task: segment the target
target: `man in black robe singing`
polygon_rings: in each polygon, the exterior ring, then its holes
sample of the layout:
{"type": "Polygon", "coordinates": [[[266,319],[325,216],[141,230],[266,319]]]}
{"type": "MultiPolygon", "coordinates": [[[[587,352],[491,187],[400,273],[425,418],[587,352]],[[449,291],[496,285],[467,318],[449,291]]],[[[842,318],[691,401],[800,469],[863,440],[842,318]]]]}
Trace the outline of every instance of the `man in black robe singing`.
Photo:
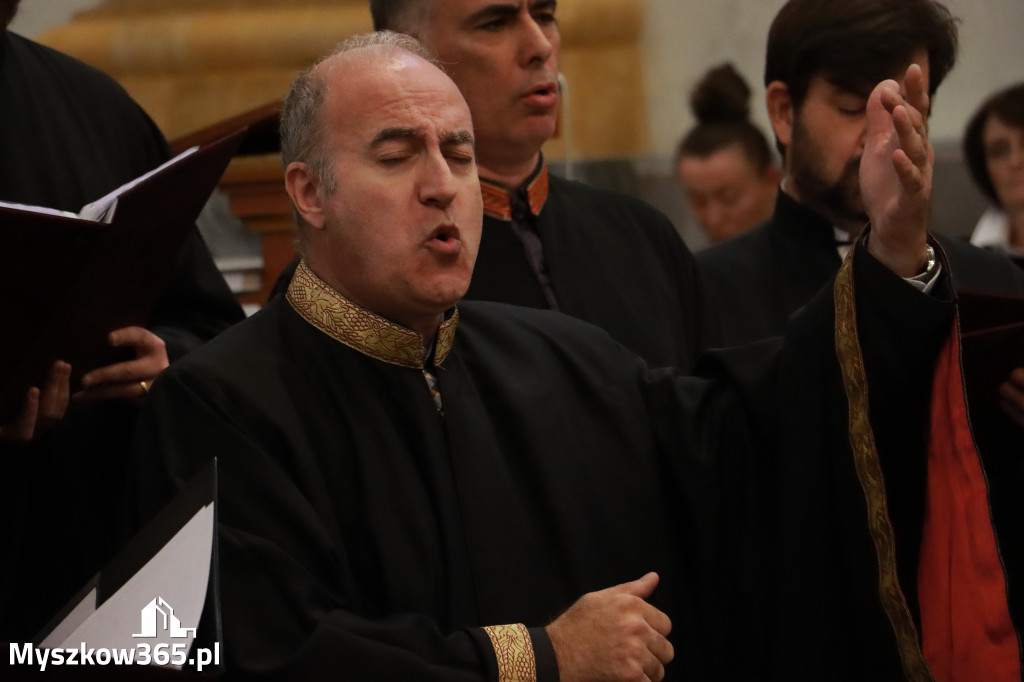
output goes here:
{"type": "MultiPolygon", "coordinates": [[[[847,448],[845,404],[835,370],[832,297],[824,296],[807,310],[804,327],[785,342],[719,356],[704,379],[653,369],[598,328],[562,314],[489,302],[464,302],[481,237],[482,207],[470,111],[457,88],[407,35],[385,32],[350,40],[294,82],[281,114],[285,182],[298,216],[303,259],[285,295],[162,375],[150,395],[136,441],[141,516],[165,501],[213,456],[219,458],[218,528],[223,650],[230,672],[290,679],[425,680],[563,680],[710,679],[721,667],[733,632],[744,632],[749,564],[767,516],[755,497],[763,488],[745,484],[783,453],[821,454],[847,448]],[[811,404],[828,413],[815,428],[794,428],[784,417],[811,404]]],[[[903,282],[926,268],[925,220],[931,167],[921,108],[920,73],[906,98],[888,84],[879,85],[872,101],[874,143],[864,165],[880,179],[868,198],[876,228],[846,268],[836,318],[865,338],[869,378],[892,428],[917,428],[911,401],[886,398],[933,365],[935,340],[948,330],[952,306],[903,282]],[[874,376],[875,343],[900,361],[874,376]]],[[[946,293],[940,276],[930,286],[946,293]]]]}

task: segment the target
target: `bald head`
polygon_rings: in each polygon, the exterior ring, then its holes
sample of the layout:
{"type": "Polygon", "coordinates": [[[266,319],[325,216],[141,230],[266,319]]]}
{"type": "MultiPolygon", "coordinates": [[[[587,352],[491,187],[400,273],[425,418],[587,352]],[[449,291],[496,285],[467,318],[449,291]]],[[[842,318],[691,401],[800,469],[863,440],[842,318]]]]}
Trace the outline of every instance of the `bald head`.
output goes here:
{"type": "Polygon", "coordinates": [[[337,181],[327,157],[325,130],[321,114],[327,91],[328,76],[333,69],[360,60],[388,60],[400,52],[416,56],[437,65],[432,53],[414,38],[404,34],[388,31],[382,31],[350,38],[336,47],[334,51],[320,60],[295,80],[285,98],[280,119],[281,152],[283,166],[297,160],[306,164],[329,193],[334,191],[337,181]]]}
{"type": "Polygon", "coordinates": [[[285,184],[300,219],[299,242],[307,263],[314,272],[338,292],[367,309],[427,336],[436,329],[438,317],[467,291],[480,238],[482,219],[482,201],[476,167],[472,120],[466,103],[453,81],[429,60],[413,39],[396,34],[378,33],[350,40],[303,75],[288,94],[282,114],[282,147],[285,163],[285,184]]]}

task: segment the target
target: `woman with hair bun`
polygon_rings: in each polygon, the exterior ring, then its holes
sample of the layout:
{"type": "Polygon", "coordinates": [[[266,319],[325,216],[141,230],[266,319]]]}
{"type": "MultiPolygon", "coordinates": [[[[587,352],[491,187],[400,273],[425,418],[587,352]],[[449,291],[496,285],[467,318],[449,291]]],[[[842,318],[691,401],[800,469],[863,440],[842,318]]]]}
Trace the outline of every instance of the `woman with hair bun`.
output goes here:
{"type": "Polygon", "coordinates": [[[675,154],[675,167],[678,180],[686,192],[691,209],[697,221],[712,242],[719,242],[754,226],[769,217],[773,210],[781,172],[764,134],[749,121],[750,88],[731,64],[724,64],[709,71],[691,92],[690,103],[698,123],[681,141],[675,154]]]}

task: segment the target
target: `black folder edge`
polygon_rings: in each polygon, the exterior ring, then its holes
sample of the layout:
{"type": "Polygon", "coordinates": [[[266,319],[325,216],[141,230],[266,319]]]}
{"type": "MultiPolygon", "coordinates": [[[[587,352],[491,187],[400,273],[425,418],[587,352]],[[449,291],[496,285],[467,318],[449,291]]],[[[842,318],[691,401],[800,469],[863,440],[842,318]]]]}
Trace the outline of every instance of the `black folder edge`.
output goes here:
{"type": "Polygon", "coordinates": [[[194,145],[204,146],[239,128],[247,128],[248,132],[240,143],[236,152],[236,156],[253,156],[280,152],[280,115],[284,100],[275,100],[215,122],[209,125],[178,137],[168,142],[173,154],[177,154],[194,145]]]}
{"type": "Polygon", "coordinates": [[[976,446],[985,459],[988,475],[1002,477],[1013,471],[1020,459],[1021,447],[1024,443],[1024,435],[1020,428],[1000,406],[999,385],[1008,378],[1011,371],[1024,365],[1024,297],[997,295],[974,292],[958,292],[958,312],[961,324],[961,351],[962,373],[971,433],[976,446]]]}
{"type": "Polygon", "coordinates": [[[217,459],[213,458],[187,483],[183,489],[144,526],[47,624],[33,640],[37,646],[74,611],[89,608],[84,614],[85,618],[95,611],[153,558],[196,514],[209,505],[213,504],[213,527],[210,570],[208,574],[206,604],[203,609],[204,619],[212,612],[215,641],[222,641],[218,560],[217,459]],[[89,607],[85,602],[95,589],[96,602],[89,607]]]}

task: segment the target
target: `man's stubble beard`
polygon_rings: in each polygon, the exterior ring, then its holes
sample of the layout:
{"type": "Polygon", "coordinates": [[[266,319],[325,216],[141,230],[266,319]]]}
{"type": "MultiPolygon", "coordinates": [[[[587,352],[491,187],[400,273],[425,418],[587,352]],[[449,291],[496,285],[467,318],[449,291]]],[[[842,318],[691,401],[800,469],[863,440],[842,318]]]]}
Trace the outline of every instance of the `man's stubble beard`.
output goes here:
{"type": "Polygon", "coordinates": [[[839,228],[854,234],[858,233],[868,221],[861,199],[859,175],[860,157],[848,161],[837,181],[831,182],[821,176],[822,155],[818,145],[811,137],[799,116],[794,120],[792,142],[788,150],[790,179],[803,204],[824,216],[839,228]]]}

